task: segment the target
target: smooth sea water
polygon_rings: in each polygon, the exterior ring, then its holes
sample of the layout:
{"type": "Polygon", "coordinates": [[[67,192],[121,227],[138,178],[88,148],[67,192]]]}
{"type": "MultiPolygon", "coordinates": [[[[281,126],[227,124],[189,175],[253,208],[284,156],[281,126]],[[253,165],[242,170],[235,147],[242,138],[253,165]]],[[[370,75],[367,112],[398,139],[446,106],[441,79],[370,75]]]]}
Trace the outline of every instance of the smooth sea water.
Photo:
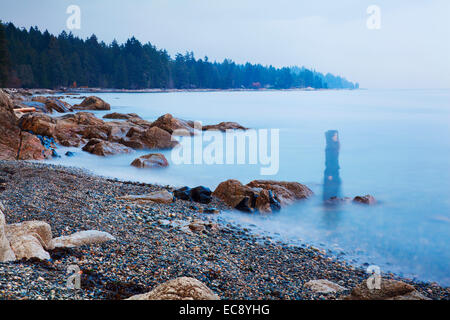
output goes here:
{"type": "MultiPolygon", "coordinates": [[[[162,170],[146,170],[130,167],[132,160],[149,151],[139,151],[133,154],[103,158],[83,152],[79,149],[59,147],[60,158],[48,160],[52,163],[85,168],[97,174],[123,179],[179,186],[191,186],[203,185],[213,189],[222,181],[233,178],[245,183],[255,179],[297,181],[310,187],[316,194],[312,199],[295,204],[269,216],[252,215],[236,212],[222,212],[221,218],[249,228],[260,234],[265,233],[293,244],[311,244],[331,251],[335,255],[357,264],[376,264],[385,272],[391,271],[404,276],[426,281],[435,281],[442,285],[450,285],[450,160],[450,90],[376,90],[330,91],[255,91],[219,92],[122,93],[103,93],[95,94],[111,104],[112,110],[107,112],[93,112],[100,117],[109,112],[134,112],[150,122],[163,114],[170,113],[179,118],[213,124],[223,121],[235,121],[247,127],[258,129],[280,128],[280,170],[275,176],[260,176],[260,165],[172,165],[162,170]],[[323,194],[331,192],[324,182],[325,160],[325,132],[329,130],[338,130],[340,139],[339,170],[340,185],[334,185],[332,191],[344,197],[371,194],[379,201],[375,206],[367,206],[345,203],[335,206],[324,206],[323,194]],[[76,151],[75,157],[64,157],[65,150],[76,151]]],[[[163,151],[170,163],[170,151],[163,151]]],[[[66,99],[71,103],[80,103],[75,99],[66,99]]]]}

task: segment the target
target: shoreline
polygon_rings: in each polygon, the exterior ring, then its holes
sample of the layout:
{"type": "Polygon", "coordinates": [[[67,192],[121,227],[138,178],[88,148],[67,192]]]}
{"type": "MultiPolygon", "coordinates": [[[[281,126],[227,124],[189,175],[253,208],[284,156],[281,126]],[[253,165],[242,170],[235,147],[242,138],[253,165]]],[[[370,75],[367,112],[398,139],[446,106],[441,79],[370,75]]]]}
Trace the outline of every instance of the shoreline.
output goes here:
{"type": "MultiPolygon", "coordinates": [[[[7,224],[29,220],[43,220],[50,224],[55,236],[65,235],[79,230],[96,229],[111,233],[117,240],[110,243],[61,251],[51,252],[52,261],[22,261],[0,264],[0,299],[123,299],[135,294],[147,292],[156,285],[180,276],[190,276],[200,280],[223,299],[338,299],[347,294],[357,285],[368,278],[366,270],[343,261],[334,259],[311,247],[301,247],[278,241],[266,236],[258,237],[245,228],[211,219],[211,215],[200,212],[202,208],[214,207],[222,211],[229,208],[217,198],[207,205],[181,200],[168,204],[147,203],[138,204],[115,199],[128,194],[139,194],[165,189],[170,191],[172,187],[111,179],[94,175],[82,169],[52,165],[41,162],[2,161],[0,163],[0,174],[6,181],[6,187],[0,194],[0,200],[5,204],[7,224]],[[308,280],[327,279],[348,289],[342,292],[327,294],[313,292],[303,286],[308,280]],[[72,291],[65,288],[67,266],[74,263],[79,265],[83,273],[81,290],[72,291]],[[195,232],[185,227],[194,220],[205,221],[203,231],[195,232]]],[[[401,280],[414,286],[419,293],[431,299],[450,299],[450,288],[444,288],[436,284],[409,280],[390,273],[383,274],[383,278],[401,280]]]]}

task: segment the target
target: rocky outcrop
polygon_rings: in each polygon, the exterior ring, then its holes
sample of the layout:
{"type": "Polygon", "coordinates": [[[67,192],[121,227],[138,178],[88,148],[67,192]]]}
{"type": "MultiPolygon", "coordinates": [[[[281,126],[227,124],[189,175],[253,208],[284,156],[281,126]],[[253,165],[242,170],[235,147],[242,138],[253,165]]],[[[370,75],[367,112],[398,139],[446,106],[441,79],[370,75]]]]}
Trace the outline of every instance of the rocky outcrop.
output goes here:
{"type": "Polygon", "coordinates": [[[127,300],[219,300],[221,299],[205,285],[197,279],[188,277],[182,277],[169,281],[158,286],[150,292],[143,294],[132,296],[127,300]]]}
{"type": "Polygon", "coordinates": [[[347,296],[343,297],[343,299],[348,300],[430,300],[418,292],[413,286],[403,282],[394,280],[381,279],[379,289],[375,288],[371,289],[368,286],[365,280],[352,290],[351,294],[347,296]]]}
{"type": "Polygon", "coordinates": [[[248,128],[244,127],[241,125],[235,122],[221,122],[221,123],[214,125],[207,125],[202,127],[202,130],[205,131],[212,130],[216,130],[224,132],[227,130],[248,130],[248,128]]]}
{"type": "Polygon", "coordinates": [[[353,202],[362,204],[371,205],[375,204],[376,203],[376,199],[372,196],[370,195],[366,195],[364,196],[356,196],[353,200],[353,202]]]}
{"type": "Polygon", "coordinates": [[[133,152],[134,150],[121,144],[102,140],[94,138],[89,141],[82,149],[84,151],[97,155],[101,156],[105,156],[119,154],[124,154],[133,152]]]}
{"type": "Polygon", "coordinates": [[[98,97],[94,96],[89,96],[83,100],[81,104],[75,105],[74,104],[73,109],[78,110],[110,110],[110,104],[107,103],[98,97]]]}
{"type": "Polygon", "coordinates": [[[286,182],[259,180],[253,181],[246,185],[242,185],[238,180],[228,180],[219,184],[212,194],[222,200],[230,206],[240,211],[251,212],[258,211],[264,213],[268,213],[280,210],[281,207],[292,203],[298,200],[309,198],[313,193],[310,189],[300,183],[292,182],[286,182]]]}
{"type": "Polygon", "coordinates": [[[138,203],[147,203],[149,202],[164,203],[168,204],[173,202],[173,194],[166,190],[162,190],[160,191],[156,191],[148,194],[138,195],[128,195],[119,197],[116,199],[121,200],[130,201],[138,203]]]}
{"type": "Polygon", "coordinates": [[[153,154],[148,154],[135,159],[131,164],[133,166],[139,168],[163,168],[169,166],[169,164],[167,160],[163,154],[159,153],[151,153],[153,154]]]}
{"type": "Polygon", "coordinates": [[[82,231],[66,236],[59,237],[55,238],[50,241],[50,246],[53,248],[72,248],[92,244],[97,244],[109,241],[116,240],[110,233],[94,230],[89,230],[87,231],[82,231]]]}
{"type": "Polygon", "coordinates": [[[23,132],[19,126],[16,117],[12,108],[12,103],[8,95],[2,90],[0,90],[0,160],[13,160],[17,159],[24,160],[41,160],[49,156],[49,154],[37,137],[27,132],[23,132]]]}
{"type": "Polygon", "coordinates": [[[317,293],[326,293],[324,294],[340,292],[347,290],[347,289],[335,283],[325,279],[320,279],[318,280],[311,280],[307,282],[304,286],[310,290],[317,293]]]}

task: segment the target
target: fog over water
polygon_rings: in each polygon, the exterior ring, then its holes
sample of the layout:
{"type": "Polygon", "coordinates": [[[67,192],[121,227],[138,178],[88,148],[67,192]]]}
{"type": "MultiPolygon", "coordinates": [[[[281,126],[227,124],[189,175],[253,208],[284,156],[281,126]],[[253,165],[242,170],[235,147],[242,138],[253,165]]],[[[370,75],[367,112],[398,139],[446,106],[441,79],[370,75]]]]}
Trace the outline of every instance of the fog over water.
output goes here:
{"type": "MultiPolygon", "coordinates": [[[[256,129],[280,129],[279,172],[273,176],[260,176],[260,165],[174,165],[169,151],[163,151],[171,165],[165,170],[141,170],[130,166],[132,160],[149,151],[138,151],[130,155],[121,155],[104,158],[92,155],[73,148],[59,148],[58,152],[63,157],[48,162],[85,168],[97,174],[123,179],[179,186],[192,186],[203,185],[213,189],[222,181],[233,178],[245,183],[255,179],[297,181],[310,187],[316,194],[312,199],[293,205],[269,216],[250,215],[236,212],[222,213],[220,217],[248,227],[259,233],[264,232],[294,244],[312,244],[327,249],[347,260],[379,265],[382,271],[393,271],[422,280],[432,280],[444,285],[450,285],[450,202],[448,198],[450,149],[449,134],[450,90],[380,90],[328,91],[201,92],[145,93],[102,93],[97,95],[112,105],[112,110],[108,112],[94,112],[100,117],[110,112],[134,112],[150,122],[163,114],[170,113],[179,118],[213,124],[223,121],[236,121],[244,126],[256,129]],[[336,206],[324,206],[324,197],[335,195],[349,197],[371,194],[378,200],[378,204],[370,207],[349,203],[336,206]],[[326,151],[326,134],[329,130],[336,130],[340,143],[339,149],[330,144],[326,151]],[[75,157],[64,157],[65,150],[76,151],[75,157]]],[[[331,142],[335,132],[327,133],[331,142]]],[[[73,104],[80,100],[68,99],[73,104]]]]}

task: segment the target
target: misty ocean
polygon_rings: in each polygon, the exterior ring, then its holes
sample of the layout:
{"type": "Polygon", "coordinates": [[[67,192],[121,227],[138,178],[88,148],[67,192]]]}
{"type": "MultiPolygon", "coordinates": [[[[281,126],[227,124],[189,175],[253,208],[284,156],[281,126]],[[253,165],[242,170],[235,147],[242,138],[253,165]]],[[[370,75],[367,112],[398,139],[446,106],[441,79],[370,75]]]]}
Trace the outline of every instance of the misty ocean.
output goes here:
{"type": "MultiPolygon", "coordinates": [[[[238,212],[223,212],[219,219],[236,223],[259,234],[266,234],[295,245],[312,245],[327,250],[333,255],[359,265],[378,265],[382,272],[394,272],[400,275],[418,280],[435,281],[442,285],[450,285],[450,140],[450,90],[328,90],[324,91],[247,91],[213,92],[127,93],[104,93],[94,94],[111,104],[112,110],[107,112],[93,112],[100,117],[109,112],[136,113],[146,120],[152,121],[166,113],[188,120],[198,120],[206,124],[215,124],[224,121],[234,121],[252,129],[280,128],[280,163],[278,175],[260,176],[260,165],[172,165],[162,170],[142,170],[130,166],[131,161],[149,151],[139,151],[132,154],[103,158],[83,152],[79,149],[59,147],[58,152],[62,157],[47,161],[51,163],[85,168],[96,174],[122,179],[178,186],[207,186],[213,190],[222,181],[233,178],[245,183],[257,179],[295,181],[305,184],[316,193],[312,199],[295,204],[269,216],[252,215],[238,212]],[[338,130],[340,139],[339,170],[333,173],[338,183],[331,187],[324,183],[325,161],[325,132],[329,130],[338,130]],[[375,206],[367,206],[345,203],[334,206],[325,206],[323,200],[324,195],[336,194],[342,197],[371,194],[379,201],[375,206]],[[67,150],[75,151],[75,157],[63,156],[67,150]]],[[[80,103],[78,99],[67,99],[71,104],[80,103]]],[[[167,158],[171,162],[170,151],[163,151],[167,158]]]]}

